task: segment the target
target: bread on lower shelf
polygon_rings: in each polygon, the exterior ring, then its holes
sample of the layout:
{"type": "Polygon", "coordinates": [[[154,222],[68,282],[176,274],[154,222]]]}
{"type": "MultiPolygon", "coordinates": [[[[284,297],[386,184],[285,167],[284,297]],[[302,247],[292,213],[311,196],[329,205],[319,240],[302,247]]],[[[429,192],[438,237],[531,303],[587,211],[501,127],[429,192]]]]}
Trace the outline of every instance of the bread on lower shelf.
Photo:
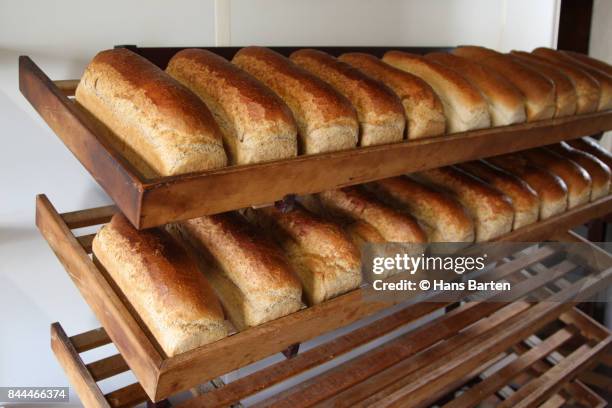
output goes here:
{"type": "Polygon", "coordinates": [[[198,268],[195,262],[182,247],[165,231],[158,229],[137,231],[122,214],[116,214],[109,224],[102,227],[95,237],[92,245],[94,256],[103,267],[157,341],[165,353],[170,357],[218,340],[224,337],[228,334],[220,304],[209,284],[198,268]]]}
{"type": "Polygon", "coordinates": [[[575,148],[586,152],[593,155],[603,162],[612,170],[612,154],[607,150],[602,147],[596,140],[591,137],[582,137],[584,138],[570,140],[566,143],[575,148]]]}

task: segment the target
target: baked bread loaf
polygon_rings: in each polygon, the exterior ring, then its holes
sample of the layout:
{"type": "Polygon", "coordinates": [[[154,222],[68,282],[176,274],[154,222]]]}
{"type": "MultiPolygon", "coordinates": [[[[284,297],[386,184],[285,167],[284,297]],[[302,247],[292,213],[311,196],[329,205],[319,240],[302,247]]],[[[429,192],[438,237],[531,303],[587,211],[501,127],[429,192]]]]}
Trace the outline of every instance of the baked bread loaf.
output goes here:
{"type": "Polygon", "coordinates": [[[122,214],[117,214],[97,232],[92,244],[95,259],[100,263],[159,344],[162,350],[170,357],[212,342],[228,335],[221,306],[213,291],[194,261],[180,245],[167,233],[161,229],[136,230],[122,214]]]}
{"type": "Polygon", "coordinates": [[[247,164],[293,157],[297,155],[297,129],[291,111],[279,97],[267,87],[247,73],[216,54],[202,49],[186,49],[175,54],[169,63],[166,72],[190,89],[204,101],[212,113],[222,132],[225,146],[232,164],[247,164]]]}
{"type": "Polygon", "coordinates": [[[540,201],[536,192],[523,180],[516,176],[482,161],[473,161],[456,165],[460,169],[480,179],[494,187],[506,195],[511,198],[514,211],[513,229],[517,229],[533,223],[537,221],[539,217],[540,201]]]}
{"type": "Polygon", "coordinates": [[[523,156],[532,164],[545,169],[557,175],[563,179],[568,189],[568,208],[573,208],[579,205],[589,202],[591,194],[591,179],[588,173],[580,166],[573,161],[565,158],[548,150],[542,149],[531,149],[519,153],[523,156]]]}
{"type": "Polygon", "coordinates": [[[598,141],[589,136],[578,139],[571,140],[566,143],[575,148],[586,152],[593,155],[599,159],[612,169],[612,154],[607,150],[600,145],[598,141]]]}
{"type": "Polygon", "coordinates": [[[348,99],[357,111],[360,127],[359,146],[366,146],[399,142],[404,138],[405,121],[403,107],[397,95],[381,82],[370,77],[353,67],[324,52],[312,49],[302,49],[293,53],[290,57],[292,61],[329,84],[348,99]]]}
{"type": "Polygon", "coordinates": [[[295,64],[285,57],[267,48],[259,47],[246,47],[237,52],[232,61],[237,66],[248,72],[276,92],[290,108],[297,123],[299,135],[300,149],[303,154],[312,154],[350,149],[356,146],[358,142],[358,125],[357,114],[348,100],[326,83],[295,64]]]}
{"type": "Polygon", "coordinates": [[[574,59],[579,61],[603,72],[609,75],[612,75],[612,66],[604,61],[590,57],[588,55],[566,50],[560,51],[567,55],[574,59]]]}
{"type": "Polygon", "coordinates": [[[382,82],[394,91],[401,100],[407,122],[407,139],[415,139],[436,136],[444,134],[446,123],[443,106],[438,96],[431,87],[423,80],[413,75],[390,66],[372,55],[360,53],[348,53],[340,56],[339,60],[349,64],[370,76],[382,82]]]}
{"type": "Polygon", "coordinates": [[[590,75],[598,82],[601,90],[597,111],[612,109],[612,77],[606,73],[574,59],[562,52],[547,48],[542,47],[532,50],[534,54],[542,57],[554,63],[563,63],[573,65],[590,75]]]}
{"type": "Polygon", "coordinates": [[[211,169],[225,166],[227,162],[220,131],[207,107],[197,96],[152,63],[127,49],[119,48],[101,52],[95,56],[86,69],[75,92],[76,101],[114,133],[112,142],[129,161],[147,177],[168,176],[211,169]]]}
{"type": "Polygon", "coordinates": [[[426,54],[425,58],[443,65],[454,70],[471,82],[474,86],[478,88],[488,104],[491,121],[493,126],[505,126],[518,123],[522,123],[526,121],[525,104],[525,98],[519,89],[497,72],[481,64],[469,60],[465,58],[448,53],[438,52],[426,54]]]}
{"type": "Polygon", "coordinates": [[[572,80],[576,91],[577,99],[577,105],[576,114],[588,113],[596,111],[599,103],[600,95],[600,87],[598,82],[590,75],[573,65],[560,62],[555,63],[534,54],[521,51],[512,51],[511,54],[524,60],[535,62],[557,69],[563,73],[572,80]]]}
{"type": "Polygon", "coordinates": [[[306,210],[301,205],[296,203],[293,209],[287,212],[283,212],[275,207],[265,207],[257,210],[249,209],[245,212],[249,220],[264,230],[278,242],[284,250],[290,263],[301,280],[305,296],[310,305],[317,304],[347,292],[358,287],[361,283],[362,278],[361,271],[360,254],[356,247],[338,224],[325,220],[306,210]]]}
{"type": "Polygon", "coordinates": [[[505,155],[487,158],[485,162],[508,172],[522,179],[537,192],[540,203],[539,218],[543,220],[559,214],[565,211],[568,205],[568,196],[567,187],[564,181],[558,176],[544,169],[529,164],[525,158],[515,154],[505,155]]]}
{"type": "Polygon", "coordinates": [[[603,162],[593,155],[581,150],[576,149],[564,142],[546,147],[558,154],[575,162],[580,166],[585,169],[591,178],[592,186],[590,200],[593,201],[609,194],[610,188],[610,176],[611,178],[610,168],[603,162]]]}
{"type": "Polygon", "coordinates": [[[456,168],[450,166],[418,172],[413,175],[418,179],[436,185],[451,192],[468,211],[474,220],[476,242],[482,242],[494,239],[511,231],[513,226],[514,212],[511,199],[499,191],[476,178],[456,168]]]}
{"type": "Polygon", "coordinates": [[[213,288],[218,295],[232,322],[240,330],[250,326],[255,326],[297,311],[301,308],[302,289],[298,280],[280,248],[253,228],[239,213],[231,212],[182,221],[176,225],[180,235],[197,256],[213,288]]]}
{"type": "Polygon", "coordinates": [[[385,63],[417,76],[427,82],[441,99],[447,121],[447,133],[453,133],[490,127],[491,123],[487,104],[480,92],[467,80],[456,72],[442,65],[418,55],[397,51],[389,51],[382,57],[385,63]]]}
{"type": "Polygon", "coordinates": [[[553,66],[521,56],[521,54],[513,51],[510,55],[516,60],[541,74],[551,80],[555,85],[555,102],[556,104],[555,117],[562,117],[575,115],[577,107],[577,95],[575,86],[573,82],[570,78],[557,68],[553,66]]]}
{"type": "Polygon", "coordinates": [[[446,193],[435,189],[406,177],[394,177],[375,182],[367,185],[368,189],[374,192],[382,199],[399,209],[406,211],[415,217],[426,230],[430,242],[438,243],[443,242],[474,242],[474,227],[472,219],[462,205],[446,193]]]}
{"type": "Polygon", "coordinates": [[[482,47],[468,46],[455,48],[451,53],[461,56],[483,64],[498,72],[515,85],[526,96],[526,113],[528,122],[553,118],[555,111],[555,87],[551,80],[547,78],[530,68],[518,63],[509,56],[482,47]]]}

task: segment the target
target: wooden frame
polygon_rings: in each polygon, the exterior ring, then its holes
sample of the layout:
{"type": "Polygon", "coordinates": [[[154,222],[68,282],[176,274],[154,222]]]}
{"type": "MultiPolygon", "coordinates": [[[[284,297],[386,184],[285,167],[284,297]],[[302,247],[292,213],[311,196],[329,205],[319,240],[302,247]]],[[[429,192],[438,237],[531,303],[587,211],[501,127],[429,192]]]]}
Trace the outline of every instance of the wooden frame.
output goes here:
{"type": "MultiPolygon", "coordinates": [[[[612,112],[601,112],[504,127],[459,133],[440,137],[317,155],[302,156],[292,159],[252,165],[233,166],[211,171],[178,176],[147,179],[116,151],[104,137],[104,130],[90,118],[68,97],[76,85],[76,81],[64,81],[53,83],[29,57],[21,56],[19,62],[20,90],[32,105],[134,225],[139,229],[165,224],[169,222],[251,206],[268,204],[292,194],[308,194],[344,186],[362,183],[402,174],[536,147],[612,129],[612,112]]],[[[131,48],[161,65],[179,48],[131,48]]],[[[368,52],[380,54],[389,47],[367,47],[368,52]]],[[[213,49],[230,56],[237,48],[213,49]]],[[[350,47],[340,49],[348,51],[362,48],[350,47]]],[[[289,52],[293,48],[283,47],[282,52],[289,52]]]]}
{"type": "MultiPolygon", "coordinates": [[[[36,206],[36,223],[42,234],[49,243],[127,363],[152,401],[156,401],[281,351],[293,345],[354,322],[398,303],[403,299],[363,300],[368,290],[361,288],[342,296],[273,321],[235,334],[222,340],[170,358],[164,355],[139,324],[137,318],[130,313],[129,309],[89,256],[93,235],[75,236],[71,229],[97,225],[108,221],[116,210],[113,206],[73,212],[60,215],[45,196],[38,196],[36,206]]],[[[540,224],[547,234],[557,225],[563,228],[582,223],[586,218],[612,211],[612,195],[596,202],[585,205],[540,224]]],[[[522,267],[550,256],[552,252],[541,251],[532,257],[523,259],[516,267],[522,267]]],[[[535,225],[520,237],[528,241],[530,236],[542,234],[535,225]]],[[[423,303],[413,309],[423,314],[429,311],[434,303],[423,303]]]]}

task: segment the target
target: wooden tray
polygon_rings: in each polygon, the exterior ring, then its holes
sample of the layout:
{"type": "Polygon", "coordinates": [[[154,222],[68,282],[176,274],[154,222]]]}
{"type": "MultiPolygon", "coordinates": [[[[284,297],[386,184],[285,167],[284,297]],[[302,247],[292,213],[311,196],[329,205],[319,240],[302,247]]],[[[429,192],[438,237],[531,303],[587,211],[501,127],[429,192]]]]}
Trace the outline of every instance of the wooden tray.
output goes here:
{"type": "MultiPolygon", "coordinates": [[[[217,170],[178,176],[149,179],[145,177],[120,155],[105,138],[105,131],[81,110],[69,97],[73,92],[77,81],[59,81],[55,84],[28,56],[21,56],[19,62],[20,91],[137,228],[146,228],[184,219],[257,205],[269,204],[292,194],[307,194],[371,181],[402,174],[526,149],[592,134],[612,129],[612,112],[608,111],[505,127],[458,133],[449,136],[307,156],[253,165],[233,166],[217,170]]],[[[154,58],[158,64],[163,64],[175,48],[165,50],[156,49],[136,49],[144,56],[154,58]]],[[[367,48],[371,52],[379,54],[390,48],[367,48]]],[[[236,51],[232,49],[224,49],[226,54],[236,51]]],[[[341,51],[349,51],[356,48],[345,48],[341,51]]]]}
{"type": "MultiPolygon", "coordinates": [[[[110,206],[60,215],[45,196],[38,196],[36,220],[38,227],[68,272],[83,296],[137,378],[150,399],[156,401],[284,350],[291,346],[352,323],[396,304],[400,299],[363,300],[367,289],[359,289],[321,304],[230,336],[222,340],[170,358],[164,355],[155,342],[139,324],[138,318],[130,313],[129,309],[89,256],[93,235],[76,236],[71,229],[97,225],[108,221],[116,209],[110,206]]],[[[579,224],[594,216],[612,211],[612,196],[593,203],[588,204],[555,218],[559,226],[565,228],[573,222],[579,224]]],[[[528,257],[523,257],[500,268],[499,274],[508,274],[551,256],[555,251],[549,247],[544,247],[528,257]]],[[[412,312],[415,319],[447,304],[427,302],[415,305],[412,312]]],[[[600,287],[612,279],[612,271],[607,271],[601,277],[600,287]]],[[[548,235],[553,230],[554,221],[550,220],[541,224],[548,235]]],[[[582,288],[586,291],[594,290],[595,282],[591,281],[582,288]]],[[[534,237],[541,233],[536,226],[528,227],[534,237]]],[[[529,233],[521,237],[528,241],[529,233]]],[[[608,257],[608,253],[602,252],[602,256],[608,257]]],[[[590,260],[585,260],[585,264],[590,264],[590,260]]]]}

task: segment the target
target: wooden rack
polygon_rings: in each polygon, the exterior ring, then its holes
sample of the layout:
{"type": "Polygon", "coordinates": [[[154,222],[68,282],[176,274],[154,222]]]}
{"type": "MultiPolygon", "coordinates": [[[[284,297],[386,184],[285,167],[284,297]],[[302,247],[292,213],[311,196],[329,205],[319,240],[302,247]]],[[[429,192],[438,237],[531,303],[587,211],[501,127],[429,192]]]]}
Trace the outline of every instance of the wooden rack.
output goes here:
{"type": "Polygon", "coordinates": [[[152,179],[146,178],[116,150],[108,140],[108,130],[83,112],[79,105],[69,98],[75,82],[54,84],[29,57],[20,57],[20,90],[43,118],[113,200],[136,228],[144,228],[166,224],[170,222],[257,205],[268,204],[292,194],[309,194],[344,186],[353,185],[398,175],[526,149],[601,132],[612,128],[612,112],[601,112],[503,127],[486,129],[380,146],[367,147],[332,153],[302,156],[291,159],[251,165],[232,166],[212,171],[152,179]]]}

